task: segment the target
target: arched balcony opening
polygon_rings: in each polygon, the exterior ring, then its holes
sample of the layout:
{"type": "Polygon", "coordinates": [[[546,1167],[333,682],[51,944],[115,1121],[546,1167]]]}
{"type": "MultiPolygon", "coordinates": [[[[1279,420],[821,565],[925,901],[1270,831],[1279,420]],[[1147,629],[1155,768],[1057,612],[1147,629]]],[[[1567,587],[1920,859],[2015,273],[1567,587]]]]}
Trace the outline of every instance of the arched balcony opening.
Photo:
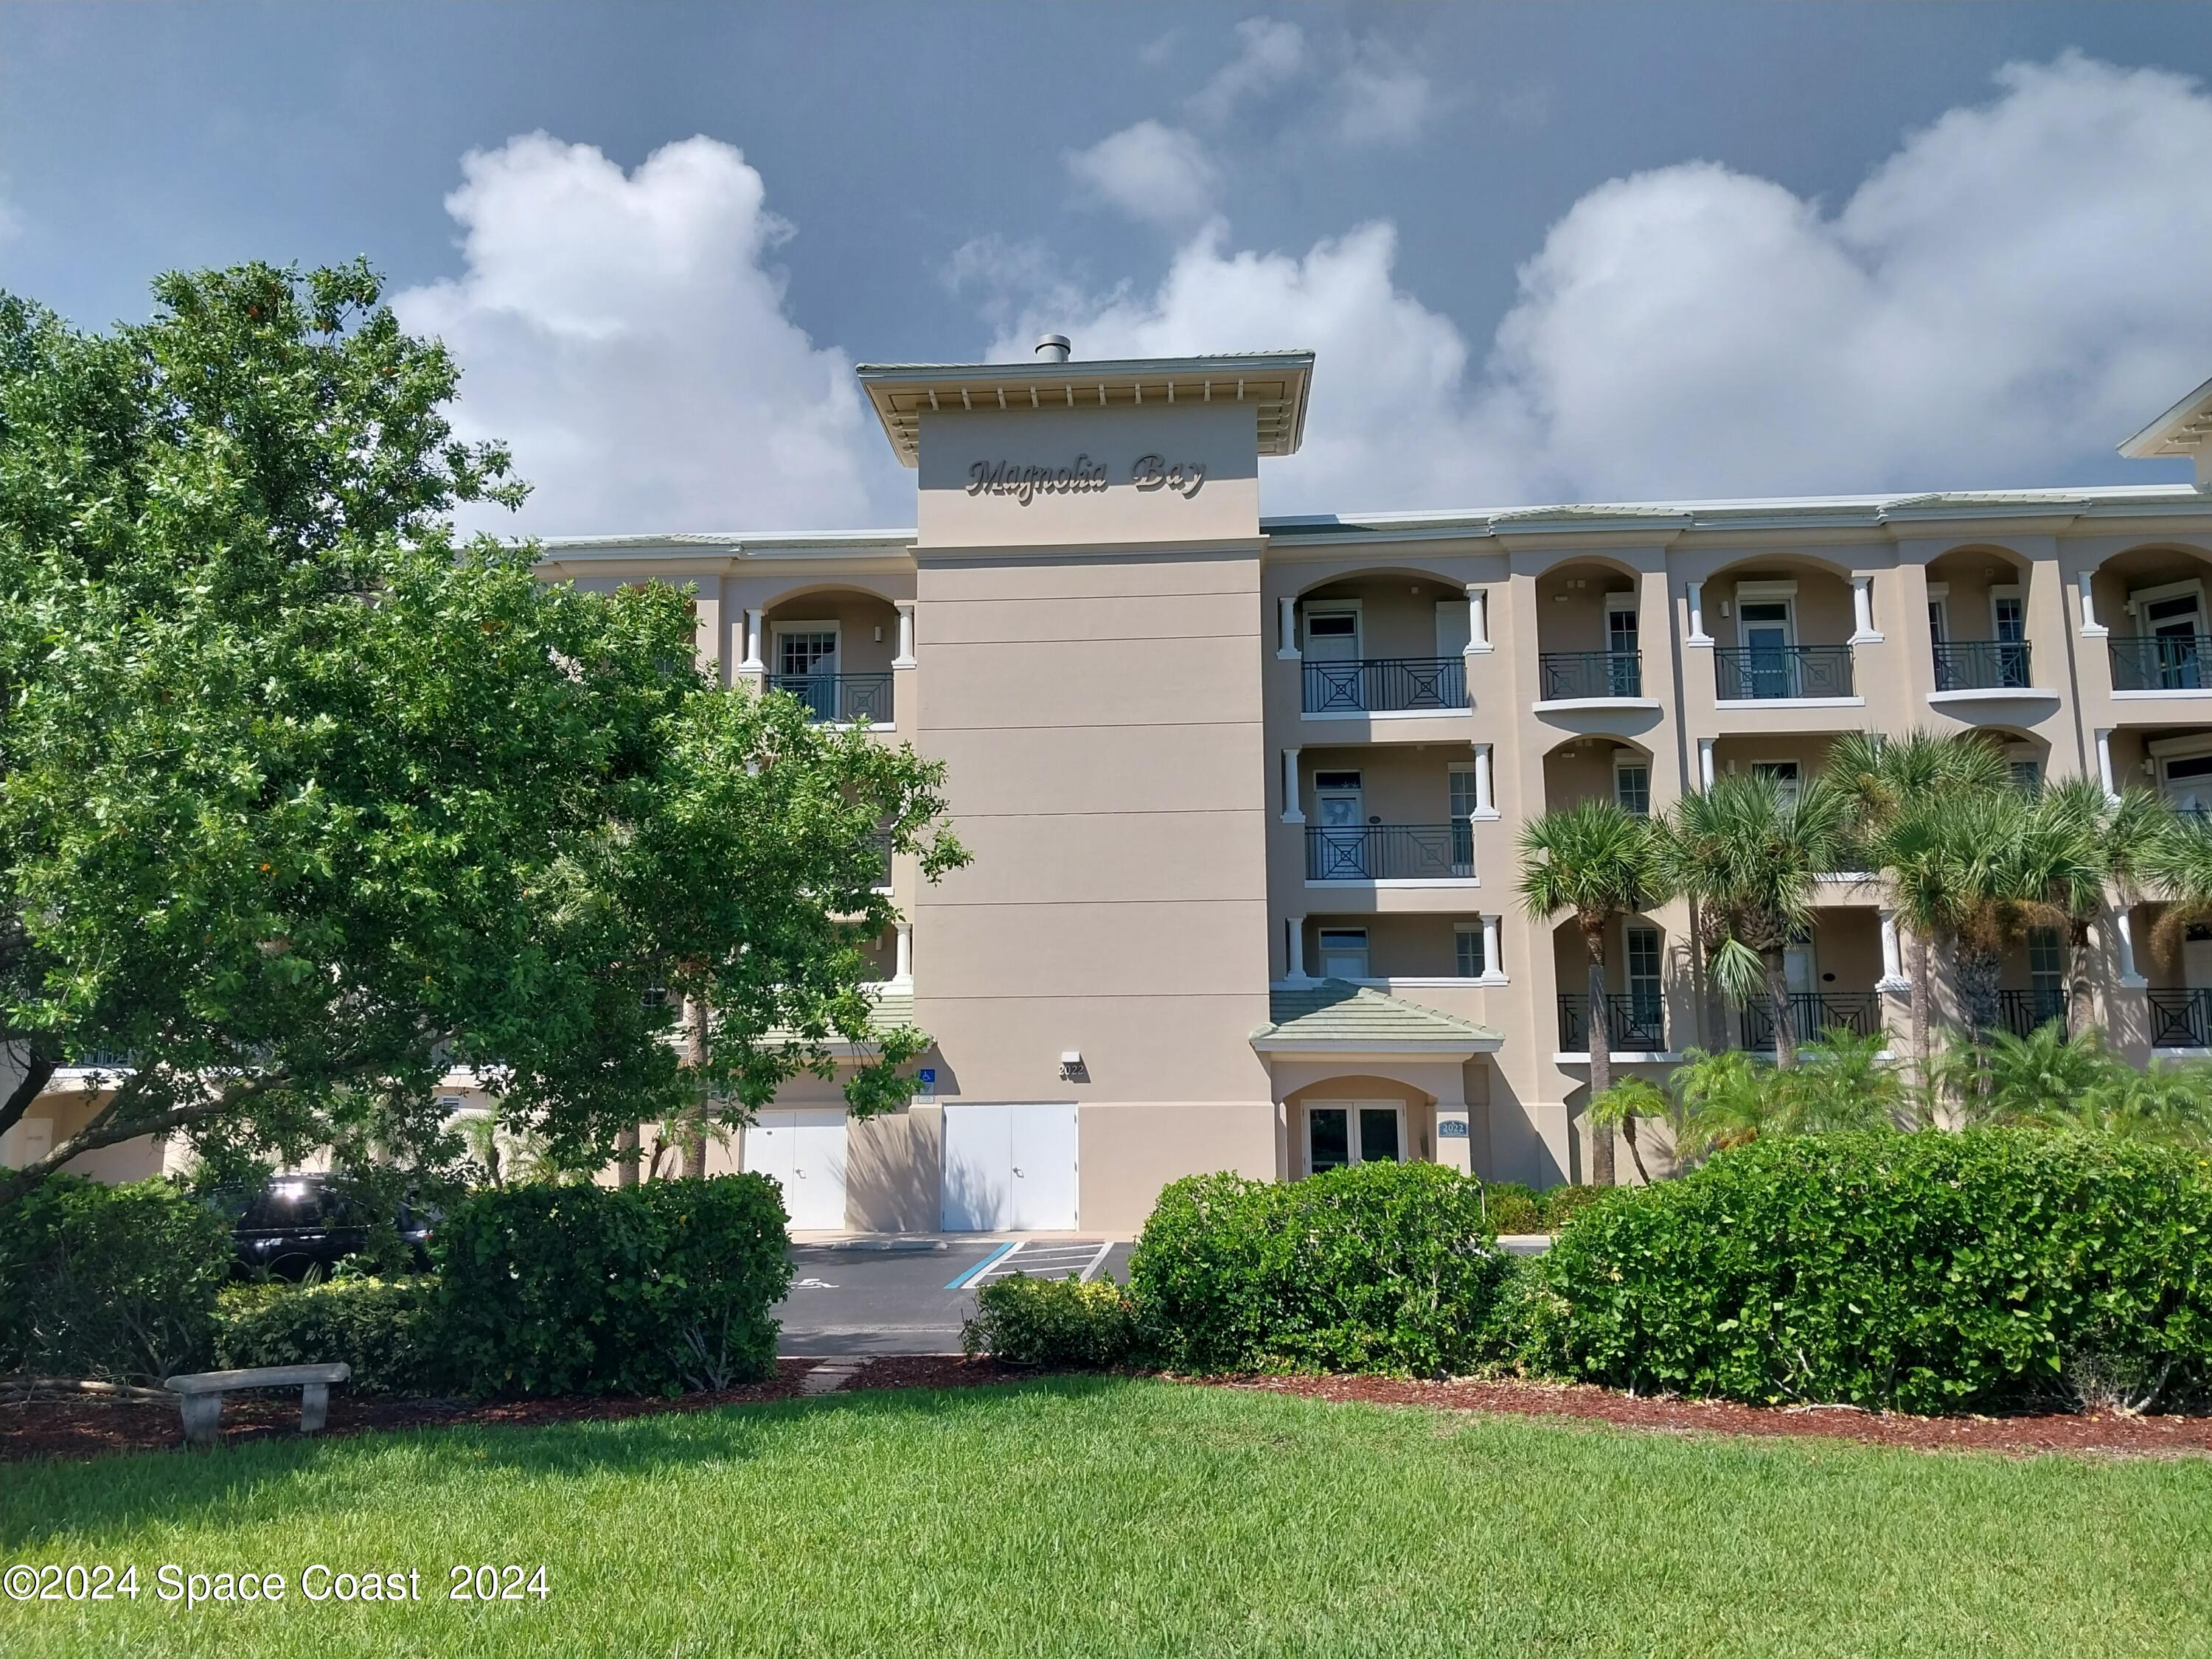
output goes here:
{"type": "Polygon", "coordinates": [[[1377,571],[1334,579],[1285,604],[1287,630],[1283,650],[1296,653],[1302,664],[1302,712],[1309,718],[1382,714],[1462,714],[1469,710],[1464,662],[1474,624],[1468,590],[1431,574],[1377,571]]]}
{"type": "Polygon", "coordinates": [[[1927,569],[1928,619],[1936,694],[2024,690],[2036,685],[2027,624],[2031,567],[2008,551],[1992,548],[1956,549],[1931,562],[1927,569]]]}
{"type": "Polygon", "coordinates": [[[1657,922],[1644,915],[1614,917],[1607,925],[1604,943],[1604,995],[1594,1019],[1588,954],[1578,924],[1570,918],[1554,926],[1553,941],[1554,971],[1559,990],[1557,1012],[1559,1052],[1565,1056],[1587,1058],[1594,1027],[1606,1032],[1608,1052],[1621,1059],[1667,1053],[1675,1021],[1669,1006],[1686,983],[1687,961],[1657,922]]]}
{"type": "Polygon", "coordinates": [[[1717,701],[1723,704],[1751,702],[1829,702],[1859,700],[1851,641],[1870,619],[1870,574],[1848,575],[1821,562],[1802,558],[1765,557],[1719,572],[1701,584],[1700,616],[1712,641],[1717,701]]]}
{"type": "Polygon", "coordinates": [[[1546,572],[1534,583],[1538,643],[1538,700],[1541,702],[1576,702],[1644,698],[1638,582],[1634,572],[1606,560],[1577,560],[1546,572]]]}
{"type": "Polygon", "coordinates": [[[2212,564],[2202,553],[2179,548],[2146,547],[2129,550],[2105,560],[2091,576],[2084,625],[2109,629],[2107,645],[2113,691],[2124,695],[2212,690],[2212,600],[2208,600],[2207,576],[2212,564]]]}
{"type": "Polygon", "coordinates": [[[1648,750],[1632,742],[1605,735],[1589,735],[1572,738],[1555,746],[1544,756],[1544,805],[1551,811],[1593,800],[1611,800],[1637,816],[1648,816],[1653,811],[1653,757],[1648,750]]]}
{"type": "Polygon", "coordinates": [[[747,641],[759,663],[764,690],[790,695],[805,705],[817,723],[890,726],[895,721],[893,667],[901,647],[901,615],[896,605],[879,595],[853,589],[829,588],[783,596],[757,615],[757,637],[747,641]]]}

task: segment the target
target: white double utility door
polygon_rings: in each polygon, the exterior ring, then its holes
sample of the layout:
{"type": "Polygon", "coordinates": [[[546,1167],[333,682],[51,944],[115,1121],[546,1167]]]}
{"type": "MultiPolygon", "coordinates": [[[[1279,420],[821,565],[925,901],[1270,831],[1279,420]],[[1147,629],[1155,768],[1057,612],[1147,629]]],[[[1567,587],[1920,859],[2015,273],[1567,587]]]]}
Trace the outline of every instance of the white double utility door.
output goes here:
{"type": "Polygon", "coordinates": [[[1073,1103],[1019,1104],[947,1104],[944,1109],[944,1177],[940,1223],[946,1231],[1069,1231],[1077,1227],[1077,1107],[1073,1103]]]}
{"type": "Polygon", "coordinates": [[[843,1110],[767,1109],[744,1133],[743,1160],[744,1170],[773,1176],[781,1186],[789,1226],[795,1230],[842,1231],[846,1226],[847,1117],[843,1110]]]}

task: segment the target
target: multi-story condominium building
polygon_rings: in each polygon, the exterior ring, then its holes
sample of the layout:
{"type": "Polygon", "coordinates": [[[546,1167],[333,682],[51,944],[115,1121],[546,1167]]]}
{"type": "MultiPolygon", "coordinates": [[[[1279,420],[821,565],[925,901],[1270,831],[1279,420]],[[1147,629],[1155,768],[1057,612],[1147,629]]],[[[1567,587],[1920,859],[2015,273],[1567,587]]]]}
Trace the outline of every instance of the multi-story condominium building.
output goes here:
{"type": "MultiPolygon", "coordinates": [[[[1029,364],[863,367],[859,379],[918,490],[913,531],[798,535],[646,534],[549,541],[544,575],[598,588],[653,579],[696,586],[701,649],[726,678],[796,694],[828,721],[857,721],[947,763],[951,816],[975,861],[931,887],[901,858],[888,878],[904,920],[880,944],[884,1011],[934,1036],[909,1109],[848,1123],[835,1085],[804,1078],[716,1158],[779,1174],[799,1228],[1133,1228],[1168,1179],[1213,1169],[1286,1179],[1351,1160],[1417,1158],[1540,1184],[1585,1176],[1588,1045],[1656,1075],[1687,1048],[1771,1047],[1773,1010],[1725,1007],[1704,994],[1680,903],[1618,925],[1604,1006],[1590,1007],[1575,925],[1529,921],[1515,902],[1516,829],[1542,810],[1596,796],[1650,812],[1724,773],[1809,777],[1843,732],[1972,731],[2001,747],[2024,780],[2076,775],[2156,787],[2185,811],[2212,809],[2211,386],[2122,446],[2127,455],[2198,455],[2197,484],[1264,518],[1264,473],[1304,440],[1311,356],[1304,352],[1081,362],[1049,340],[1029,364]]],[[[1794,1021],[1903,1031],[1908,1012],[1897,935],[1878,883],[1845,874],[1824,884],[1816,925],[1789,956],[1794,1021]]],[[[2133,1057],[2212,1050],[2212,936],[2159,960],[2146,950],[2156,906],[2135,905],[2101,938],[2094,1019],[2133,1057]]],[[[2062,939],[2031,933],[2006,963],[2004,1018],[2027,1030],[2067,996],[2062,939]]]]}

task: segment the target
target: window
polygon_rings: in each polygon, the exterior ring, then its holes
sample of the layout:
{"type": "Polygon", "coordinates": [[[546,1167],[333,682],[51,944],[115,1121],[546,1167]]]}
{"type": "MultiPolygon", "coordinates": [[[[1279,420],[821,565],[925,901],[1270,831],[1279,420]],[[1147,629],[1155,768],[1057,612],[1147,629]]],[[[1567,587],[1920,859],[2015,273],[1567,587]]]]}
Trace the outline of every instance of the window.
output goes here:
{"type": "Polygon", "coordinates": [[[1472,763],[1454,763],[1449,769],[1449,806],[1451,837],[1451,874],[1457,878],[1474,875],[1474,836],[1472,818],[1476,805],[1475,770],[1472,763]]]}
{"type": "Polygon", "coordinates": [[[2058,927],[2040,927],[2029,929],[2027,939],[2033,1019],[2038,1025],[2063,1016],[2067,970],[2067,950],[2065,936],[2058,927]]]}
{"type": "Polygon", "coordinates": [[[2161,793],[2176,811],[2201,817],[2212,812],[2212,754],[2162,759],[2160,764],[2162,781],[2161,793]]]}
{"type": "Polygon", "coordinates": [[[1370,977],[1369,938],[1365,929],[1322,928],[1318,931],[1318,953],[1322,974],[1324,978],[1358,980],[1370,977]]]}
{"type": "Polygon", "coordinates": [[[799,677],[835,673],[838,639],[836,630],[808,627],[803,630],[779,629],[777,635],[778,674],[784,676],[799,677]]]}
{"type": "Polygon", "coordinates": [[[2042,769],[2039,761],[2031,758],[2012,760],[2008,763],[2012,785],[2022,793],[2033,795],[2039,793],[2042,784],[2042,769]]]}
{"type": "Polygon", "coordinates": [[[1800,763],[1795,760],[1752,762],[1751,771],[1753,777],[1765,777],[1773,781],[1784,803],[1794,803],[1797,796],[1801,778],[1800,763]]]}
{"type": "Polygon", "coordinates": [[[2025,639],[2024,616],[2024,599],[2018,588],[2000,588],[1991,589],[1992,619],[1995,641],[2004,643],[2017,643],[2025,639]]]}
{"type": "Polygon", "coordinates": [[[1463,978],[1480,978],[1486,975],[1487,965],[1485,959],[1483,931],[1480,923],[1455,923],[1455,939],[1457,975],[1463,978]]]}
{"type": "Polygon", "coordinates": [[[1352,661],[1359,659],[1359,617],[1357,611],[1346,609],[1324,611],[1309,610],[1306,615],[1304,656],[1310,661],[1352,661]]]}
{"type": "Polygon", "coordinates": [[[1929,604],[1929,621],[1931,642],[1939,647],[1949,641],[1947,601],[1941,598],[1931,598],[1929,604]]]}
{"type": "Polygon", "coordinates": [[[1647,760],[1625,751],[1616,751],[1613,773],[1615,801],[1623,810],[1637,816],[1650,816],[1650,768],[1647,760]]]}
{"type": "Polygon", "coordinates": [[[1403,1107],[1394,1103],[1333,1102],[1310,1105],[1307,1109],[1308,1170],[1313,1175],[1361,1161],[1403,1161],[1403,1107]]]}
{"type": "Polygon", "coordinates": [[[1662,955],[1661,938],[1657,928],[1633,924],[1625,930],[1627,982],[1632,1015],[1639,1025],[1647,1024],[1659,1018],[1662,1002],[1662,955]]]}

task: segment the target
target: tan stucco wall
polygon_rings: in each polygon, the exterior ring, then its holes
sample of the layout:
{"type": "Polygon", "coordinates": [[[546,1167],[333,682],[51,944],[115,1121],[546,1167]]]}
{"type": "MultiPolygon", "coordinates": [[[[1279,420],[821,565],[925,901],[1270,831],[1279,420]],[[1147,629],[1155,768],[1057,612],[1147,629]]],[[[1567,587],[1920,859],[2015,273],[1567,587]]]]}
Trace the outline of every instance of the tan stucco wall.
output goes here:
{"type": "Polygon", "coordinates": [[[1079,1223],[1086,1232],[1133,1233],[1140,1230],[1164,1185],[1187,1174],[1226,1170],[1262,1180],[1279,1175],[1278,1109],[1266,1098],[1243,1102],[1088,1102],[1079,1107],[1079,1223]]]}

